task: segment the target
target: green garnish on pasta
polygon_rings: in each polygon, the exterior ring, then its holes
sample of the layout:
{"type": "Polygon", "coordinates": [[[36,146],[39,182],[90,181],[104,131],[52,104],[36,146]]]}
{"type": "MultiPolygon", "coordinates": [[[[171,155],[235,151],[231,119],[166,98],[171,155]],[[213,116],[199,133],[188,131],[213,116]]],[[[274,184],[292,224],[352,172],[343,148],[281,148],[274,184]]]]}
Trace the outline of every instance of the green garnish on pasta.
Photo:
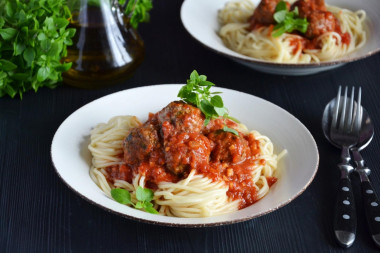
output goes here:
{"type": "Polygon", "coordinates": [[[306,33],[309,24],[306,18],[299,18],[298,6],[293,11],[289,11],[285,2],[284,1],[280,1],[277,5],[273,17],[274,19],[277,23],[274,28],[273,30],[274,30],[272,34],[273,37],[278,37],[282,35],[283,33],[292,32],[296,30],[302,33],[306,33]]]}
{"type": "MultiPolygon", "coordinates": [[[[206,118],[204,124],[205,126],[209,123],[211,119],[215,119],[221,116],[227,118],[237,121],[236,119],[228,115],[228,109],[224,105],[222,98],[218,95],[222,92],[211,92],[210,90],[215,84],[209,81],[207,81],[207,77],[204,75],[199,75],[195,69],[191,74],[189,79],[187,80],[187,84],[181,88],[177,96],[182,99],[186,102],[194,105],[202,111],[206,118]]],[[[237,131],[231,128],[224,126],[223,130],[238,135],[237,131]]]]}
{"type": "Polygon", "coordinates": [[[136,199],[139,200],[135,203],[132,202],[130,192],[124,189],[118,188],[112,189],[111,191],[111,195],[113,199],[122,204],[129,205],[131,205],[137,209],[142,209],[149,213],[156,214],[158,214],[157,210],[153,208],[153,204],[151,202],[153,199],[153,192],[152,190],[147,188],[143,188],[139,185],[136,190],[136,199]]]}

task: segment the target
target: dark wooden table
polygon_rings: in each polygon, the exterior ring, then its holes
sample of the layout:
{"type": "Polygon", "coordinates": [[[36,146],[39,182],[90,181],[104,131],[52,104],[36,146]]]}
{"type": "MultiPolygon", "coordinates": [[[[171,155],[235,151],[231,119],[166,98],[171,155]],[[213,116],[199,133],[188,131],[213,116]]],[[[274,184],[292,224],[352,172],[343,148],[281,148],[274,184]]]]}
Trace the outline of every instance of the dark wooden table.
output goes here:
{"type": "MultiPolygon", "coordinates": [[[[290,77],[271,75],[257,72],[208,51],[190,37],[181,24],[179,12],[182,1],[155,1],[150,24],[141,24],[141,33],[146,45],[146,58],[133,77],[122,84],[99,90],[82,90],[62,85],[54,90],[42,89],[35,95],[33,91],[25,94],[23,100],[6,98],[0,99],[0,252],[186,252],[368,252],[378,250],[370,238],[363,212],[358,177],[352,176],[358,215],[357,240],[349,250],[341,249],[334,240],[332,226],[332,216],[339,174],[336,166],[339,161],[339,151],[325,140],[321,128],[321,117],[325,104],[336,94],[338,85],[361,85],[363,89],[363,104],[373,118],[376,133],[380,133],[380,81],[380,54],[345,66],[329,72],[303,77],[290,77]],[[255,95],[272,102],[287,110],[300,120],[310,131],[317,142],[320,154],[319,170],[314,180],[304,193],[289,204],[274,212],[247,222],[225,226],[209,228],[170,228],[136,222],[114,215],[88,203],[73,192],[58,178],[51,163],[50,146],[54,133],[65,118],[78,108],[95,99],[120,90],[146,85],[166,83],[184,83],[193,68],[205,74],[219,86],[230,88],[255,95]]],[[[363,153],[369,167],[373,169],[371,178],[376,189],[380,194],[380,175],[379,166],[380,136],[375,134],[374,140],[363,153]]]]}

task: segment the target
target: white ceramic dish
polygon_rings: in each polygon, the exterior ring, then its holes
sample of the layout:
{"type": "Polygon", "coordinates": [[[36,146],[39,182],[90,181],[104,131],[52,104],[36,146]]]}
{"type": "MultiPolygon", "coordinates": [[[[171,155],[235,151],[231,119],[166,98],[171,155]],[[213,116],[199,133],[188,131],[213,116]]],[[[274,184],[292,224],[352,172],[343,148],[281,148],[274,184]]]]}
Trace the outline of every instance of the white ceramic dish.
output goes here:
{"type": "MultiPolygon", "coordinates": [[[[275,74],[288,75],[305,75],[312,74],[342,66],[343,64],[361,59],[380,51],[380,17],[379,13],[380,7],[380,1],[376,0],[326,0],[326,4],[333,5],[352,10],[357,10],[362,9],[366,11],[367,15],[367,23],[369,34],[368,41],[362,48],[343,58],[325,62],[308,64],[292,64],[274,63],[246,56],[233,51],[226,47],[218,35],[219,27],[217,16],[218,10],[224,7],[225,3],[232,0],[185,0],[181,8],[181,19],[185,28],[193,38],[209,49],[224,56],[228,57],[235,61],[259,71],[275,74]]],[[[250,0],[257,6],[260,0],[250,0]]]]}
{"type": "Polygon", "coordinates": [[[190,227],[205,226],[211,226],[234,223],[254,218],[271,212],[285,205],[301,194],[312,181],[317,170],[319,159],[317,147],[312,136],[303,124],[290,114],[276,105],[254,96],[229,89],[215,88],[215,91],[223,91],[222,95],[225,105],[230,109],[230,114],[239,119],[250,129],[255,129],[270,137],[275,146],[275,152],[279,152],[286,148],[289,154],[280,162],[279,167],[280,172],[278,182],[272,186],[268,195],[253,205],[249,207],[230,214],[206,218],[181,218],[160,216],[147,213],[120,204],[106,196],[91,179],[89,175],[91,156],[88,147],[90,130],[99,123],[106,122],[112,117],[118,115],[135,115],[142,121],[147,120],[148,112],[157,112],[170,102],[176,100],[180,85],[157,85],[121,91],[98,99],[82,107],[69,116],[60,126],[54,136],[51,148],[51,157],[57,173],[64,182],[75,192],[85,199],[98,206],[122,216],[150,223],[172,226],[186,226],[190,227]]]}

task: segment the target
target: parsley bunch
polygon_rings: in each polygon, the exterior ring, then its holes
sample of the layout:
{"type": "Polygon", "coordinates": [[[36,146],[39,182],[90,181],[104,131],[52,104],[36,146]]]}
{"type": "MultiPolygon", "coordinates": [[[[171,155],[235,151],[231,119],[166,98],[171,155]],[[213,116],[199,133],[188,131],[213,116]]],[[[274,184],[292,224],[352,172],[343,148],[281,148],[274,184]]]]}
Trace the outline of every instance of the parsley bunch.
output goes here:
{"type": "MultiPolygon", "coordinates": [[[[222,98],[218,95],[222,92],[210,92],[211,87],[216,85],[209,81],[205,75],[199,75],[195,69],[191,74],[189,80],[187,80],[187,84],[181,88],[177,96],[182,99],[187,103],[193,104],[202,111],[206,118],[204,124],[207,125],[211,119],[215,119],[221,116],[225,118],[229,118],[235,121],[238,121],[228,115],[228,109],[224,105],[222,98]]],[[[229,128],[225,125],[223,129],[224,131],[234,133],[236,136],[238,133],[236,130],[229,128]]]]}
{"type": "Polygon", "coordinates": [[[130,23],[132,27],[136,29],[138,28],[138,24],[142,22],[149,22],[150,18],[149,12],[152,8],[152,0],[119,0],[119,4],[124,6],[124,12],[130,19],[130,23]]]}
{"type": "Polygon", "coordinates": [[[305,19],[307,18],[300,19],[299,16],[298,7],[296,7],[292,12],[288,11],[286,3],[284,1],[280,1],[276,6],[275,12],[273,16],[274,20],[278,23],[277,24],[274,28],[274,33],[272,33],[273,38],[274,37],[278,37],[282,35],[283,33],[287,32],[291,32],[295,30],[299,31],[304,34],[307,30],[309,22],[305,19]]]}
{"type": "Polygon", "coordinates": [[[61,63],[60,60],[67,54],[66,47],[72,44],[71,38],[75,35],[75,29],[67,29],[68,20],[71,16],[70,11],[66,4],[66,0],[0,0],[0,97],[7,95],[13,98],[18,94],[22,99],[22,93],[32,89],[36,92],[41,87],[45,87],[54,88],[58,82],[62,80],[62,73],[70,69],[72,63],[61,63]]]}
{"type": "Polygon", "coordinates": [[[118,188],[112,189],[111,191],[111,195],[113,199],[122,204],[131,205],[137,209],[142,209],[146,211],[147,212],[154,214],[158,214],[157,210],[153,208],[153,204],[151,202],[153,199],[153,191],[149,189],[138,186],[136,190],[136,197],[138,201],[137,201],[135,205],[131,200],[131,196],[130,192],[124,189],[118,188]]]}

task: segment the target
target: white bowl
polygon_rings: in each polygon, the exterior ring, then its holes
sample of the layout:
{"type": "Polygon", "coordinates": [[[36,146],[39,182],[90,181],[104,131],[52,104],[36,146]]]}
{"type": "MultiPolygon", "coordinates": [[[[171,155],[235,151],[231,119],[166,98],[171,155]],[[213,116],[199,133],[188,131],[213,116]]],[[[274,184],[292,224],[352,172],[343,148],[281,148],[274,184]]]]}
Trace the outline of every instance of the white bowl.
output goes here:
{"type": "MultiPolygon", "coordinates": [[[[284,75],[305,75],[312,74],[340,67],[346,63],[355,61],[367,57],[380,51],[380,1],[376,0],[327,0],[327,4],[341,7],[352,10],[357,10],[362,9],[366,11],[367,15],[367,23],[369,34],[366,44],[358,50],[344,57],[335,60],[318,63],[302,64],[297,64],[275,63],[246,56],[238,53],[226,47],[218,34],[220,27],[217,16],[219,10],[223,8],[226,3],[232,0],[185,0],[181,8],[181,19],[185,28],[193,38],[209,49],[240,63],[256,70],[268,73],[284,75]]],[[[257,6],[260,0],[250,0],[257,6]]]]}
{"type": "Polygon", "coordinates": [[[148,112],[157,112],[176,98],[181,85],[156,85],[126,90],[112,94],[96,100],[82,107],[69,116],[60,126],[54,136],[51,148],[51,157],[57,173],[64,182],[75,192],[85,199],[96,205],[119,215],[145,222],[170,226],[182,226],[186,227],[211,226],[234,223],[254,218],[271,212],[285,205],[301,194],[311,182],[317,170],[319,159],[317,147],[313,137],[303,124],[293,116],[278,106],[254,96],[236,91],[219,88],[213,90],[223,92],[222,96],[225,104],[229,109],[231,115],[239,119],[250,129],[254,129],[269,137],[274,144],[276,154],[287,148],[288,154],[279,162],[279,173],[278,180],[271,188],[267,196],[250,206],[230,214],[206,218],[182,218],[161,216],[148,213],[120,204],[106,196],[91,179],[89,174],[91,155],[88,149],[90,130],[99,123],[104,122],[117,115],[135,115],[142,121],[147,120],[148,112]]]}

